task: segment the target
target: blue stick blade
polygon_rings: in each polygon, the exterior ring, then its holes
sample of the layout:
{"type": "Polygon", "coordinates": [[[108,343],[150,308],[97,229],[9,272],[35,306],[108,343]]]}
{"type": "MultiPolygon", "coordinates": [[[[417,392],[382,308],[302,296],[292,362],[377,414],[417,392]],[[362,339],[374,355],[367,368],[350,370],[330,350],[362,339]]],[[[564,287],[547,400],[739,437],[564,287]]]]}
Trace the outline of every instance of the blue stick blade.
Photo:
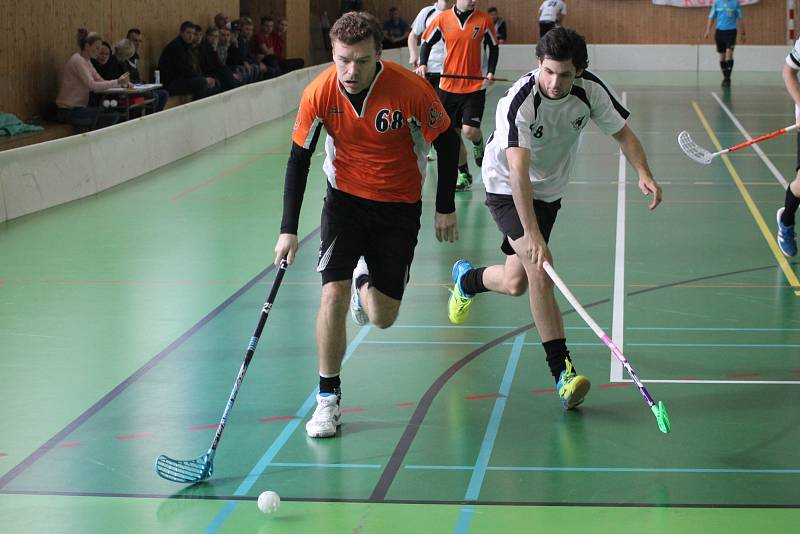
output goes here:
{"type": "Polygon", "coordinates": [[[194,483],[199,482],[208,478],[212,475],[213,469],[213,457],[207,453],[197,458],[189,460],[176,460],[161,454],[155,461],[155,471],[160,477],[174,482],[183,483],[194,483]]]}

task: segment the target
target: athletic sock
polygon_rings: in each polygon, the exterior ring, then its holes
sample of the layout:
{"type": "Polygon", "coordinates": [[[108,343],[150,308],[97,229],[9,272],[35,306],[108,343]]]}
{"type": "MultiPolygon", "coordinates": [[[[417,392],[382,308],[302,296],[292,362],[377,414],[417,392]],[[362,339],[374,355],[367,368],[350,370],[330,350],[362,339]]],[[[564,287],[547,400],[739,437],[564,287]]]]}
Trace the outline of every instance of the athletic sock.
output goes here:
{"type": "Polygon", "coordinates": [[[464,293],[472,295],[489,291],[483,283],[482,277],[485,267],[468,270],[461,278],[461,288],[464,293]]]}
{"type": "MultiPolygon", "coordinates": [[[[781,217],[781,221],[784,225],[791,226],[795,225],[795,215],[800,205],[800,199],[793,194],[790,187],[787,187],[785,201],[785,208],[781,217]]],[[[462,286],[463,288],[463,281],[462,286]]]]}
{"type": "Polygon", "coordinates": [[[359,275],[356,279],[356,288],[359,289],[365,284],[368,283],[369,279],[369,275],[367,274],[361,274],[363,275],[359,275]]]}
{"type": "Polygon", "coordinates": [[[542,345],[546,353],[546,359],[552,374],[557,383],[560,375],[566,368],[566,360],[569,359],[571,361],[566,344],[566,340],[562,338],[543,342],[542,345]]]}
{"type": "Polygon", "coordinates": [[[726,78],[727,76],[727,61],[721,61],[719,62],[721,70],[721,71],[726,78]]]}
{"type": "Polygon", "coordinates": [[[331,377],[327,377],[320,375],[319,382],[319,388],[321,396],[326,396],[331,394],[335,394],[340,396],[341,391],[340,388],[340,378],[339,373],[331,377]]]}
{"type": "Polygon", "coordinates": [[[458,171],[464,173],[469,174],[469,169],[468,164],[464,164],[464,165],[459,166],[458,171]]]}

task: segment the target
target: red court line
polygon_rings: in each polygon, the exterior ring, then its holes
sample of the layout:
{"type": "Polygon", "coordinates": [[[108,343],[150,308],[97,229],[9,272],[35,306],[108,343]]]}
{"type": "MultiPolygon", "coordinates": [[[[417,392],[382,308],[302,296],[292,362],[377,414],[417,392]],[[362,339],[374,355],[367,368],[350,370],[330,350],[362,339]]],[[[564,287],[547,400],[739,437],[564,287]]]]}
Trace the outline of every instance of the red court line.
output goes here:
{"type": "Polygon", "coordinates": [[[678,379],[681,380],[686,380],[688,381],[697,380],[697,378],[693,376],[687,376],[689,377],[683,377],[678,379]]]}
{"type": "Polygon", "coordinates": [[[146,438],[152,436],[152,432],[146,432],[148,433],[134,434],[128,435],[118,436],[114,439],[121,441],[135,439],[139,439],[146,438]]]}
{"type": "Polygon", "coordinates": [[[60,448],[68,448],[78,446],[82,443],[79,442],[70,442],[66,443],[63,443],[58,446],[60,448]]]}
{"type": "Polygon", "coordinates": [[[725,376],[728,378],[751,378],[760,376],[760,373],[742,373],[740,374],[729,374],[725,376]]]}
{"type": "Polygon", "coordinates": [[[217,424],[212,424],[214,425],[208,425],[200,426],[189,428],[189,431],[196,431],[209,429],[216,428],[220,425],[217,424]]]}
{"type": "Polygon", "coordinates": [[[493,393],[495,394],[489,394],[470,396],[465,396],[464,399],[469,400],[476,400],[490,398],[497,398],[502,396],[502,395],[498,393],[493,393]]]}
{"type": "Polygon", "coordinates": [[[398,403],[394,406],[401,407],[409,407],[414,406],[417,404],[414,402],[400,402],[402,403],[398,403]]]}
{"type": "Polygon", "coordinates": [[[349,413],[360,412],[365,411],[365,408],[361,408],[355,407],[353,408],[345,408],[341,409],[341,413],[349,413]]]}
{"type": "Polygon", "coordinates": [[[291,415],[286,415],[288,416],[284,416],[265,418],[259,418],[258,421],[261,422],[272,422],[288,420],[295,419],[297,418],[297,416],[291,415]]]}
{"type": "Polygon", "coordinates": [[[795,369],[791,371],[793,374],[797,374],[800,375],[800,369],[795,369]]]}
{"type": "Polygon", "coordinates": [[[0,457],[8,456],[8,454],[3,452],[0,452],[0,457]]]}
{"type": "Polygon", "coordinates": [[[616,382],[614,383],[608,383],[599,385],[600,388],[612,388],[627,387],[633,385],[632,383],[620,382],[616,382]]]}
{"type": "Polygon", "coordinates": [[[555,388],[551,388],[549,389],[544,389],[532,390],[531,392],[535,394],[541,394],[552,393],[556,391],[555,388]]]}

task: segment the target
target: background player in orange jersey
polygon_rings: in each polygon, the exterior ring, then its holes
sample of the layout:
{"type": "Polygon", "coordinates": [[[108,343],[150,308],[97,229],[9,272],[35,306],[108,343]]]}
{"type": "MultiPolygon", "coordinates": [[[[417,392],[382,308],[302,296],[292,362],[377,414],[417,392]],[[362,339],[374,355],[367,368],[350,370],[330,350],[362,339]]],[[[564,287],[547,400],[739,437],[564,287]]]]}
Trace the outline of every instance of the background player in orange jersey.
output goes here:
{"type": "MultiPolygon", "coordinates": [[[[424,77],[428,72],[427,64],[432,46],[441,40],[445,43],[446,55],[439,85],[442,102],[455,128],[462,128],[464,135],[473,143],[473,154],[478,167],[482,164],[484,149],[483,135],[480,128],[485,102],[485,86],[493,80],[499,56],[499,48],[492,17],[476,8],[477,0],[456,0],[454,7],[438,15],[423,34],[417,73],[424,77]],[[489,55],[486,73],[482,69],[482,56],[485,43],[489,55]]],[[[469,190],[473,181],[467,163],[466,149],[462,149],[459,159],[459,172],[456,190],[469,190]]]]}
{"type": "Polygon", "coordinates": [[[327,131],[326,157],[323,169],[329,181],[321,221],[321,242],[317,271],[322,274],[322,296],[316,325],[320,388],[315,413],[305,426],[309,437],[333,437],[341,422],[339,373],[346,346],[346,318],[349,300],[352,317],[360,325],[370,322],[378,328],[387,328],[395,322],[409,274],[420,227],[422,188],[429,145],[432,141],[438,155],[438,182],[434,223],[437,240],[452,242],[458,239],[454,199],[459,140],[433,86],[398,64],[380,60],[383,31],[375,16],[362,12],[350,12],[339,18],[330,30],[334,65],[321,73],[304,89],[292,135],[293,145],[286,171],[283,220],[276,248],[276,264],[284,257],[292,264],[298,246],[297,227],[311,159],[322,127],[327,131]]]}

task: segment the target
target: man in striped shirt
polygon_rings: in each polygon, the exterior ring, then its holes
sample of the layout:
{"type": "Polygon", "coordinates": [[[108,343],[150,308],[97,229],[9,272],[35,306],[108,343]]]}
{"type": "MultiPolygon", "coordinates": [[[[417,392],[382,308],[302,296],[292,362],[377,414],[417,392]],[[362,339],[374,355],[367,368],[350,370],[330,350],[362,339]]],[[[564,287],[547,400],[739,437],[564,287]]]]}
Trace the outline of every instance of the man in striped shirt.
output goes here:
{"type": "Polygon", "coordinates": [[[648,208],[653,209],[661,202],[661,189],[653,178],[640,142],[626,122],[629,114],[613,92],[601,79],[586,69],[588,58],[585,39],[573,30],[558,27],[549,31],[536,46],[539,68],[521,77],[498,103],[496,114],[496,129],[488,143],[482,169],[487,198],[486,203],[503,237],[501,249],[507,256],[504,264],[475,268],[467,260],[458,260],[453,267],[454,288],[449,303],[449,318],[455,325],[464,322],[474,298],[479,293],[490,291],[519,297],[528,290],[531,312],[542,342],[548,365],[557,385],[557,391],[566,410],[573,408],[582,402],[590,387],[589,379],[576,373],[567,348],[561,315],[554,294],[552,282],[542,267],[544,261],[553,262],[547,243],[569,180],[582,133],[591,118],[604,134],[613,136],[638,174],[641,193],[653,196],[648,208]]]}

